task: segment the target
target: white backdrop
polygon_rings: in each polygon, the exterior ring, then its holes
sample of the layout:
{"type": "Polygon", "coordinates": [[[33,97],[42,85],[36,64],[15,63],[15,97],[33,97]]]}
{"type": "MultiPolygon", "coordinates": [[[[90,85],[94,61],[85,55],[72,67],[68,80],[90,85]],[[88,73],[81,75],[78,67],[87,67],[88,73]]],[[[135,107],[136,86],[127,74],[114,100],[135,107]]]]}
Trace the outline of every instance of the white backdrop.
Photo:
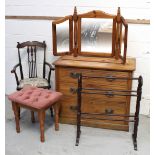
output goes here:
{"type": "MultiPolygon", "coordinates": [[[[77,1],[69,0],[10,0],[6,0],[6,15],[12,15],[17,16],[21,15],[28,16],[63,16],[73,14],[74,6],[77,5],[78,13],[96,9],[105,11],[109,13],[116,14],[118,5],[121,7],[121,13],[125,18],[130,19],[150,19],[150,2],[147,0],[117,0],[113,1],[105,0],[100,1],[92,0],[87,1],[85,0],[75,0],[77,1]]],[[[14,76],[10,72],[12,68],[18,61],[17,51],[16,46],[18,41],[22,42],[29,40],[36,40],[41,41],[45,40],[47,44],[47,62],[52,62],[57,58],[52,56],[52,34],[51,25],[52,21],[36,20],[16,20],[6,19],[6,62],[6,95],[16,90],[16,84],[14,76]]],[[[149,88],[150,80],[149,64],[150,58],[149,59],[150,51],[149,47],[150,43],[150,39],[149,35],[150,31],[150,24],[129,24],[128,41],[128,47],[127,56],[136,57],[136,70],[133,75],[137,76],[142,75],[144,79],[143,94],[142,102],[141,107],[141,113],[147,115],[149,114],[150,100],[150,86],[149,88]]],[[[134,102],[132,102],[131,111],[133,111],[134,107],[134,102]]],[[[52,80],[54,83],[54,75],[52,75],[52,80]]]]}

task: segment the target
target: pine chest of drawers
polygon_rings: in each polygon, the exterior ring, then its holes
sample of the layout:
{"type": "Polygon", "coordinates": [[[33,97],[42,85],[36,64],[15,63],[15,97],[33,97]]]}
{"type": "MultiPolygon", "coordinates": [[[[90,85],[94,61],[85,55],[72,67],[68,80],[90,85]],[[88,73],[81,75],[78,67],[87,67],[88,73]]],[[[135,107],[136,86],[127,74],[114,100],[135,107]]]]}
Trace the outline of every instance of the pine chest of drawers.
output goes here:
{"type": "MultiPolygon", "coordinates": [[[[131,58],[128,58],[126,64],[122,64],[117,60],[105,58],[89,57],[80,56],[76,57],[70,56],[62,56],[52,64],[56,65],[55,66],[55,78],[56,90],[61,92],[65,95],[60,101],[61,106],[60,115],[60,123],[72,124],[76,124],[76,118],[77,96],[76,92],[77,84],[77,79],[73,77],[75,73],[81,73],[84,75],[92,76],[90,75],[101,76],[123,77],[127,77],[131,78],[132,74],[135,69],[135,59],[131,58]]],[[[130,97],[122,96],[105,96],[97,95],[83,94],[82,101],[82,110],[85,112],[99,112],[117,114],[130,114],[130,97]]],[[[82,81],[84,87],[93,87],[117,90],[117,89],[124,90],[130,90],[132,85],[131,80],[111,80],[101,79],[103,80],[95,79],[86,79],[82,81]]],[[[82,119],[82,125],[87,126],[112,129],[128,131],[129,127],[128,122],[120,122],[116,121],[116,122],[101,120],[95,120],[82,119]]]]}

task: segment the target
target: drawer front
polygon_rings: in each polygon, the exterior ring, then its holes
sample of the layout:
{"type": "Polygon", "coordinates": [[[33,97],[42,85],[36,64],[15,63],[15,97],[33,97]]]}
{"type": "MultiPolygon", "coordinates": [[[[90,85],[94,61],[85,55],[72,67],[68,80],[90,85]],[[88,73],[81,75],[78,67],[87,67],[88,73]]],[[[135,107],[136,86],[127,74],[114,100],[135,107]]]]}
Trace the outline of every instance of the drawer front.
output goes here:
{"type": "MultiPolygon", "coordinates": [[[[108,95],[92,94],[93,95],[89,94],[82,94],[82,99],[86,100],[87,103],[87,99],[91,99],[91,101],[95,101],[94,102],[99,99],[102,101],[100,102],[107,101],[111,102],[115,101],[119,101],[123,102],[126,101],[126,96],[121,96],[111,95],[113,96],[108,95]]],[[[63,84],[59,86],[59,91],[63,93],[65,95],[63,96],[68,96],[73,99],[74,99],[76,103],[77,99],[77,95],[76,90],[77,89],[74,84],[63,84]]]]}
{"type": "MultiPolygon", "coordinates": [[[[81,108],[82,112],[91,113],[95,113],[112,114],[126,114],[126,101],[115,101],[111,102],[107,101],[103,101],[102,98],[96,98],[96,95],[95,98],[91,97],[84,97],[82,101],[82,106],[81,108]]],[[[60,103],[61,103],[61,117],[75,118],[76,120],[77,110],[77,103],[75,98],[68,96],[64,96],[60,103]]],[[[105,122],[110,122],[116,124],[124,124],[124,122],[117,122],[107,121],[105,122]]],[[[114,117],[110,116],[110,118],[115,119],[125,119],[122,117],[114,117]]],[[[97,116],[97,118],[107,118],[107,116],[103,116],[105,115],[101,116],[97,116]]]]}
{"type": "MultiPolygon", "coordinates": [[[[96,98],[96,95],[95,98],[86,96],[82,98],[82,112],[101,113],[107,112],[105,111],[111,108],[115,115],[116,114],[125,114],[126,112],[127,105],[126,100],[120,100],[116,101],[114,100],[110,101],[102,99],[102,97],[100,98],[96,98]]],[[[74,112],[76,111],[75,107],[77,107],[77,99],[69,96],[64,96],[61,100],[61,106],[63,111],[61,112],[68,115],[68,113],[75,114],[74,112]]]]}
{"type": "MultiPolygon", "coordinates": [[[[68,104],[69,105],[65,105],[61,110],[61,112],[60,117],[63,118],[69,118],[69,119],[71,118],[76,120],[77,114],[77,110],[76,112],[77,107],[76,105],[68,104]]],[[[98,112],[102,111],[105,114],[122,114],[120,113],[124,114],[125,113],[123,109],[121,108],[117,108],[114,106],[110,106],[106,107],[106,105],[104,108],[104,106],[100,109],[102,110],[97,109],[94,111],[98,112]]],[[[94,118],[105,119],[115,119],[120,120],[124,119],[123,120],[127,118],[119,116],[109,116],[101,115],[103,116],[99,115],[101,116],[97,115],[99,116],[96,115],[95,117],[94,115],[92,120],[95,121],[97,120],[94,118]]],[[[118,121],[104,120],[104,122],[108,123],[117,124],[126,124],[126,122],[118,121]]],[[[85,111],[89,111],[88,113],[90,113],[90,107],[91,108],[95,108],[91,106],[89,106],[89,109],[85,107],[86,110],[85,111]]],[[[83,118],[83,119],[88,120],[90,119],[83,118]]],[[[83,112],[84,110],[84,109],[83,107],[82,110],[83,112]]],[[[103,120],[99,120],[102,122],[103,123],[103,120]]],[[[87,116],[90,117],[90,116],[91,115],[87,116]]]]}
{"type": "Polygon", "coordinates": [[[87,76],[107,76],[111,75],[117,77],[128,77],[128,72],[114,71],[98,70],[92,69],[88,69],[72,68],[64,68],[66,67],[60,69],[61,75],[63,75],[63,77],[67,77],[68,75],[70,76],[74,75],[71,73],[82,73],[87,76]]]}
{"type": "MultiPolygon", "coordinates": [[[[77,87],[77,80],[76,78],[72,78],[74,77],[74,73],[81,73],[86,76],[104,76],[121,77],[129,77],[129,74],[126,72],[108,71],[101,70],[97,70],[89,69],[90,70],[85,69],[81,69],[65,68],[61,68],[59,71],[59,82],[65,85],[66,84],[70,84],[74,86],[75,87],[77,87]]],[[[87,79],[83,79],[82,83],[83,85],[83,87],[87,87],[102,88],[109,89],[107,88],[115,89],[119,89],[123,90],[128,88],[128,84],[126,80],[115,80],[101,79],[93,78],[89,78],[87,79]]]]}

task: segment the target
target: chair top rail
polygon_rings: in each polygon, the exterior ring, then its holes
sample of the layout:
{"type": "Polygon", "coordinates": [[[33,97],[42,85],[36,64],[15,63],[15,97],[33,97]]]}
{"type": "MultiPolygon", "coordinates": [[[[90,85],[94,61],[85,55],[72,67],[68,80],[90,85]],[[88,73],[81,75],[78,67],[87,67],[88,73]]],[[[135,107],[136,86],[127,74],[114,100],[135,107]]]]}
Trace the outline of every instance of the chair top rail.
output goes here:
{"type": "Polygon", "coordinates": [[[18,45],[17,43],[17,48],[23,48],[27,46],[36,46],[44,48],[46,47],[46,45],[45,41],[41,42],[37,41],[27,41],[25,42],[20,43],[18,42],[17,41],[18,45]]]}

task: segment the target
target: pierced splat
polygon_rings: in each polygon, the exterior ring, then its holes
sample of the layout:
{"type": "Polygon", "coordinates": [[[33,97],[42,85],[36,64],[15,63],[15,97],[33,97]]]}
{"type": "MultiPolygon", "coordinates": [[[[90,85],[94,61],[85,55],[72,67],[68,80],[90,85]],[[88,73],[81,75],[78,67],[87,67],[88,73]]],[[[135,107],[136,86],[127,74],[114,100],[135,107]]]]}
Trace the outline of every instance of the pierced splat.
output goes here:
{"type": "Polygon", "coordinates": [[[29,78],[33,78],[37,77],[37,73],[36,58],[36,46],[29,46],[27,47],[28,59],[29,73],[29,78]]]}

